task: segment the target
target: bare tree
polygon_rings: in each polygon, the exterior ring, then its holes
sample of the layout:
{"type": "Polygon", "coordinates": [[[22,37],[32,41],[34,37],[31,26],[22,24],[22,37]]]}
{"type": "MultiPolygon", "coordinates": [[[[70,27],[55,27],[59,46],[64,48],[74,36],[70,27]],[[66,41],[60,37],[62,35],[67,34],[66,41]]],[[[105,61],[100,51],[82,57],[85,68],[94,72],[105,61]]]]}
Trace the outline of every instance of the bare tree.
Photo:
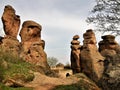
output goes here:
{"type": "Polygon", "coordinates": [[[56,65],[58,61],[58,59],[54,57],[48,57],[47,59],[49,66],[56,66],[56,65]]]}
{"type": "Polygon", "coordinates": [[[105,32],[109,32],[115,35],[120,35],[120,0],[95,0],[96,2],[96,4],[93,8],[93,10],[91,10],[92,15],[89,16],[86,21],[91,24],[95,25],[96,29],[96,31],[99,31],[104,33],[105,32]]]}

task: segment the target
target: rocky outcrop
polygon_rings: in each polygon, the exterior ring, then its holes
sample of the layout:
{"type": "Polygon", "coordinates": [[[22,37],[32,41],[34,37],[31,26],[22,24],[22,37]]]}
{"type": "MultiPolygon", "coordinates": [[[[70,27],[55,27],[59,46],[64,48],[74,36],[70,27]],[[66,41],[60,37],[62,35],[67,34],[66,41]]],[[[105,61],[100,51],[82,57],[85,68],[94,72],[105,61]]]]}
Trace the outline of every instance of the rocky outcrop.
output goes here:
{"type": "Polygon", "coordinates": [[[116,55],[111,56],[108,58],[107,56],[106,60],[109,61],[104,64],[107,65],[107,68],[105,69],[102,77],[98,83],[99,86],[102,87],[103,90],[120,90],[120,54],[116,54],[116,55]]]}
{"type": "Polygon", "coordinates": [[[8,5],[6,6],[5,7],[4,12],[2,16],[3,27],[5,32],[7,38],[8,37],[17,38],[18,31],[20,26],[20,16],[16,15],[15,12],[15,11],[12,6],[8,5]]]}
{"type": "Polygon", "coordinates": [[[104,70],[103,76],[102,77],[98,83],[103,90],[120,90],[120,58],[119,60],[120,56],[120,48],[119,44],[115,41],[115,36],[111,35],[104,35],[106,36],[102,36],[102,38],[103,40],[99,42],[99,50],[101,54],[105,57],[104,66],[105,69],[104,70]]]}
{"type": "Polygon", "coordinates": [[[84,73],[90,78],[94,81],[97,82],[102,76],[104,68],[103,64],[104,58],[105,57],[101,56],[102,55],[98,52],[96,44],[96,40],[94,32],[90,29],[85,32],[87,33],[84,33],[83,38],[84,36],[83,46],[81,52],[81,57],[80,55],[81,59],[80,58],[81,62],[81,69],[83,73],[84,73]]]}
{"type": "Polygon", "coordinates": [[[33,21],[25,21],[22,26],[22,28],[20,32],[21,42],[21,57],[22,57],[27,61],[33,64],[39,65],[43,67],[48,67],[47,60],[47,56],[45,52],[44,53],[44,48],[45,44],[44,40],[41,40],[41,32],[42,28],[41,25],[40,25],[37,23],[33,21]]]}
{"type": "Polygon", "coordinates": [[[115,40],[115,36],[111,35],[106,35],[101,37],[103,40],[99,42],[99,51],[102,55],[106,57],[107,56],[115,55],[116,53],[120,53],[120,47],[116,41],[115,40]]]}
{"type": "Polygon", "coordinates": [[[22,26],[22,28],[20,32],[21,40],[21,42],[19,42],[19,40],[17,38],[18,33],[20,24],[20,18],[19,16],[15,14],[15,11],[13,7],[9,5],[5,6],[4,12],[2,18],[3,25],[4,29],[5,35],[4,37],[0,37],[0,46],[4,51],[12,53],[18,56],[19,57],[25,58],[24,59],[24,60],[36,65],[38,65],[44,68],[45,66],[45,68],[49,68],[48,64],[47,63],[47,56],[45,52],[44,53],[45,41],[43,40],[41,40],[41,34],[42,26],[37,23],[33,21],[25,21],[22,26]]]}
{"type": "Polygon", "coordinates": [[[20,25],[20,17],[19,16],[15,14],[15,11],[12,6],[7,5],[7,7],[6,5],[2,16],[2,18],[3,26],[5,34],[5,37],[2,37],[0,41],[1,43],[0,44],[2,45],[0,45],[3,50],[4,48],[4,51],[14,53],[12,54],[18,55],[20,51],[20,45],[18,39],[17,41],[17,36],[20,25]]]}
{"type": "Polygon", "coordinates": [[[80,47],[80,42],[78,41],[79,37],[80,36],[76,35],[72,38],[74,39],[71,41],[71,58],[70,56],[71,60],[71,66],[73,73],[73,74],[78,73],[80,73],[81,69],[80,71],[80,51],[81,45],[80,47]]]}

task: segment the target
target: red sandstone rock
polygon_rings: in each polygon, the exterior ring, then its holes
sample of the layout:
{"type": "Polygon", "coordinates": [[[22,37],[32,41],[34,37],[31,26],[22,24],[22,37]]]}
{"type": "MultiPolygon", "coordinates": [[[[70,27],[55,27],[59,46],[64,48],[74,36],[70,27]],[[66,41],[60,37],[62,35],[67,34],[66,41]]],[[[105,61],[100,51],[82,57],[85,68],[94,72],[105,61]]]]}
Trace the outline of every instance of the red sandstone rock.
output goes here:
{"type": "Polygon", "coordinates": [[[2,16],[2,20],[4,29],[6,36],[6,37],[10,37],[17,38],[18,31],[20,26],[20,16],[16,15],[15,12],[15,10],[11,7],[13,6],[8,5],[6,6],[5,7],[4,12],[2,16]]]}
{"type": "Polygon", "coordinates": [[[81,72],[80,71],[80,50],[81,46],[79,44],[81,43],[78,41],[79,37],[80,36],[76,35],[72,38],[74,39],[71,41],[72,46],[71,44],[71,66],[73,73],[73,74],[81,72]]]}
{"type": "Polygon", "coordinates": [[[41,25],[40,25],[37,23],[33,21],[25,21],[22,26],[22,28],[20,32],[21,40],[22,51],[21,52],[21,57],[22,57],[27,61],[33,64],[39,65],[43,67],[47,67],[47,68],[49,67],[47,63],[47,56],[45,52],[44,51],[45,41],[43,40],[41,40],[41,29],[42,29],[41,25]]]}
{"type": "Polygon", "coordinates": [[[106,35],[101,37],[103,40],[99,42],[99,51],[102,52],[107,49],[110,50],[115,50],[116,53],[119,53],[120,51],[120,47],[116,41],[115,40],[115,36],[111,35],[106,35]]]}
{"type": "Polygon", "coordinates": [[[80,58],[81,56],[80,62],[81,60],[81,68],[82,72],[86,74],[88,77],[97,82],[102,76],[104,68],[103,61],[104,61],[104,57],[98,52],[96,44],[96,40],[94,32],[90,29],[91,30],[87,30],[85,34],[84,32],[83,38],[84,37],[83,45],[83,49],[81,50],[81,54],[80,58]]]}

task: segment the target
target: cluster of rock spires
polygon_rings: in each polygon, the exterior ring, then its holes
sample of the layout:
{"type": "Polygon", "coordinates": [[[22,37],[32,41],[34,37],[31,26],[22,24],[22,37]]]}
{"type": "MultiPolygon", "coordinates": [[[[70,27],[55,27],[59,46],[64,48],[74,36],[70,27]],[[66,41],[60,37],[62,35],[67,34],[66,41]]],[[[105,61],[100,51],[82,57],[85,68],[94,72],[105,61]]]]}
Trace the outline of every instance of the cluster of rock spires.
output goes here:
{"type": "Polygon", "coordinates": [[[7,53],[7,51],[11,52],[16,55],[21,57],[25,59],[24,60],[33,64],[38,65],[45,68],[49,68],[49,65],[47,63],[47,56],[44,50],[45,45],[45,41],[43,40],[41,40],[41,34],[42,26],[39,24],[35,22],[30,20],[26,21],[22,24],[22,27],[20,31],[21,42],[19,42],[18,38],[17,40],[18,31],[19,33],[20,21],[20,16],[16,15],[15,12],[15,11],[12,6],[9,5],[5,6],[4,11],[2,17],[3,26],[5,34],[5,36],[1,38],[0,43],[0,47],[2,47],[7,53]]]}
{"type": "MultiPolygon", "coordinates": [[[[92,80],[98,84],[103,90],[119,90],[120,88],[120,48],[119,44],[115,41],[115,36],[111,35],[106,35],[101,37],[103,40],[99,42],[99,49],[98,49],[96,44],[97,42],[93,30],[89,29],[83,35],[84,41],[83,39],[83,44],[81,47],[79,44],[80,42],[76,40],[79,38],[75,39],[74,38],[76,35],[74,36],[72,42],[71,43],[71,67],[74,74],[76,73],[80,73],[81,72],[85,74],[92,80]],[[77,44],[73,45],[75,43],[72,43],[73,41],[77,44]],[[75,45],[79,45],[80,46],[75,46],[75,45]],[[72,47],[76,47],[75,49],[72,47]]],[[[79,37],[78,34],[77,37],[79,37]]]]}
{"type": "MultiPolygon", "coordinates": [[[[88,29],[83,35],[84,40],[82,46],[78,40],[80,35],[76,35],[74,36],[72,41],[71,42],[71,67],[73,71],[73,74],[82,72],[86,74],[89,78],[96,82],[103,90],[120,90],[120,48],[119,44],[115,41],[115,36],[111,35],[107,35],[103,36],[102,37],[103,40],[99,42],[99,48],[97,48],[97,43],[95,35],[93,31],[94,30],[88,29]]],[[[49,66],[47,63],[47,56],[44,50],[45,45],[45,41],[43,40],[41,40],[41,34],[42,26],[35,22],[29,20],[24,22],[20,31],[21,42],[17,39],[18,31],[19,33],[20,23],[20,16],[19,16],[15,14],[15,11],[11,6],[7,5],[9,6],[5,6],[4,12],[2,16],[3,27],[4,29],[5,35],[4,37],[0,37],[0,47],[6,51],[7,52],[11,52],[17,56],[24,58],[24,60],[33,64],[38,65],[44,68],[49,68],[49,66]]]]}

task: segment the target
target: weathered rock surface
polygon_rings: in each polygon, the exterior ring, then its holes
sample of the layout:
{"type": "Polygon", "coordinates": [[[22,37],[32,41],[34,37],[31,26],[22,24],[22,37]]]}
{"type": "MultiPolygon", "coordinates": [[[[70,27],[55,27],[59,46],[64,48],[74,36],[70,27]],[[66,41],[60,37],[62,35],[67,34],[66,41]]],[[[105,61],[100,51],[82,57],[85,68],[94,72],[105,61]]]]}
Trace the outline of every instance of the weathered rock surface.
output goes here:
{"type": "Polygon", "coordinates": [[[15,11],[12,6],[8,5],[6,6],[5,7],[4,12],[2,16],[2,20],[4,29],[6,36],[7,37],[12,37],[17,38],[18,31],[20,26],[20,16],[16,15],[15,12],[15,11]]]}
{"type": "Polygon", "coordinates": [[[48,67],[47,60],[47,56],[45,52],[44,53],[44,48],[45,44],[44,40],[41,40],[41,29],[42,29],[41,25],[40,25],[37,23],[33,21],[25,21],[22,26],[22,28],[20,32],[21,40],[21,49],[22,47],[21,52],[21,57],[22,57],[27,61],[33,64],[39,65],[43,67],[48,67]]]}
{"type": "Polygon", "coordinates": [[[92,80],[97,82],[102,76],[104,68],[104,63],[103,65],[104,58],[105,57],[101,56],[102,55],[98,52],[96,44],[96,40],[94,32],[90,29],[85,32],[87,33],[84,33],[83,38],[84,36],[83,46],[81,52],[81,57],[80,55],[81,59],[80,58],[81,62],[81,68],[82,72],[86,74],[88,77],[92,79],[92,80]]]}
{"type": "Polygon", "coordinates": [[[106,60],[107,59],[105,63],[106,67],[107,66],[103,74],[103,76],[100,80],[99,82],[99,86],[102,87],[103,90],[120,90],[120,54],[116,54],[116,55],[111,56],[108,58],[107,56],[106,60]]]}
{"type": "Polygon", "coordinates": [[[0,46],[3,50],[7,52],[10,51],[10,52],[23,58],[27,61],[33,64],[38,65],[42,67],[49,67],[47,63],[47,56],[45,52],[44,53],[45,41],[43,40],[41,40],[41,32],[42,26],[37,23],[33,21],[25,21],[22,26],[22,28],[20,32],[21,40],[21,44],[17,39],[18,32],[19,30],[20,22],[20,18],[19,16],[15,14],[15,11],[13,7],[9,5],[8,5],[6,6],[5,7],[4,12],[2,18],[3,25],[4,29],[5,35],[4,37],[0,37],[0,46]]]}
{"type": "Polygon", "coordinates": [[[103,40],[99,42],[99,50],[101,54],[105,57],[104,66],[105,69],[104,70],[103,76],[102,77],[99,82],[98,82],[100,86],[101,86],[103,90],[120,90],[120,48],[119,44],[115,41],[115,36],[111,35],[104,35],[106,36],[102,36],[102,38],[103,40]]]}
{"type": "Polygon", "coordinates": [[[80,36],[76,35],[72,38],[74,39],[71,41],[71,66],[73,73],[73,74],[81,72],[80,71],[80,50],[81,46],[79,44],[81,43],[78,41],[79,37],[80,36]]]}
{"type": "Polygon", "coordinates": [[[2,17],[3,26],[5,34],[5,37],[1,37],[0,40],[0,46],[4,51],[14,53],[12,54],[18,55],[20,51],[20,44],[18,40],[17,41],[17,36],[20,25],[20,17],[14,13],[16,12],[15,11],[12,6],[9,5],[5,6],[5,7],[2,17]]]}
{"type": "Polygon", "coordinates": [[[115,36],[111,35],[106,35],[101,37],[103,40],[99,42],[99,50],[104,57],[105,54],[102,54],[102,52],[105,52],[103,51],[107,49],[108,50],[113,50],[117,53],[119,53],[120,52],[120,48],[119,44],[115,41],[115,36]]]}
{"type": "Polygon", "coordinates": [[[2,43],[0,44],[0,48],[4,49],[3,50],[3,51],[11,53],[15,55],[19,56],[20,52],[20,44],[18,40],[14,38],[6,37],[3,39],[2,38],[2,43]]]}

